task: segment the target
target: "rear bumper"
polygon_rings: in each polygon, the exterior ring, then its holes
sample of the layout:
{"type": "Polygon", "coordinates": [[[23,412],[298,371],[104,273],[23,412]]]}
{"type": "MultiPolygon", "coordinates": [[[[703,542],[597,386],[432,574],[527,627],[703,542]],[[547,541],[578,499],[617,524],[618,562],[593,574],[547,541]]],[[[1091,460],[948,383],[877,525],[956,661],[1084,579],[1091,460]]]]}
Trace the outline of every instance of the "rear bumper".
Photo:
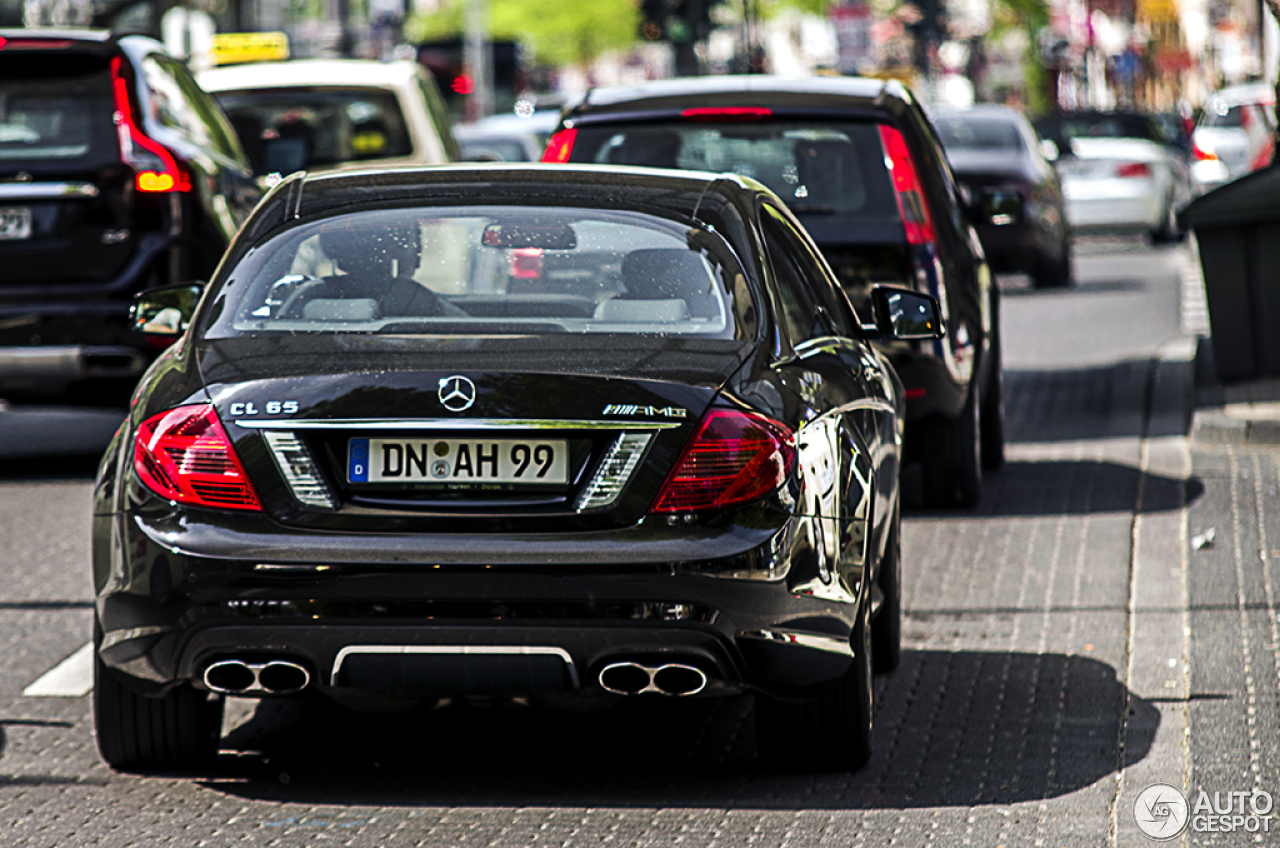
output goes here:
{"type": "Polygon", "coordinates": [[[48,393],[58,391],[75,381],[87,379],[136,378],[143,372],[150,360],[144,352],[136,347],[116,345],[63,345],[65,346],[0,347],[0,389],[48,393]]]}
{"type": "Polygon", "coordinates": [[[1105,191],[1088,187],[1067,187],[1066,192],[1066,210],[1069,223],[1073,230],[1083,232],[1096,231],[1151,230],[1159,227],[1165,220],[1166,210],[1163,200],[1140,185],[1122,190],[1105,191]]]}
{"type": "Polygon", "coordinates": [[[709,696],[756,689],[785,695],[842,675],[852,660],[850,637],[860,601],[838,580],[810,572],[801,541],[809,536],[802,518],[790,518],[747,539],[730,532],[718,539],[722,559],[561,565],[539,557],[534,539],[523,563],[432,565],[436,552],[418,542],[418,557],[379,564],[342,562],[342,551],[360,540],[332,535],[329,561],[263,562],[250,544],[236,557],[193,555],[178,545],[158,544],[144,517],[95,517],[95,569],[100,587],[96,609],[102,630],[101,659],[143,691],[162,689],[181,680],[202,685],[204,671],[218,660],[289,660],[306,668],[315,689],[335,697],[421,698],[456,695],[571,696],[601,694],[597,676],[610,663],[632,661],[694,665],[707,676],[709,696]],[[101,545],[108,522],[116,525],[114,544],[101,545]],[[106,546],[115,548],[111,563],[103,560],[106,546]]]}

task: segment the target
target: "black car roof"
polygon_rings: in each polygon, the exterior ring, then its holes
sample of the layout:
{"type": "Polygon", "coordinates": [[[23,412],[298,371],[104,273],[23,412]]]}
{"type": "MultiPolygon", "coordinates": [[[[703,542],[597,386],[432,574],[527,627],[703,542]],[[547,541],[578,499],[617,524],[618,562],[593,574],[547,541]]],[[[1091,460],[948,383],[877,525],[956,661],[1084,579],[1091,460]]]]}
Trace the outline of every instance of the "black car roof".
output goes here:
{"type": "Polygon", "coordinates": [[[530,202],[562,202],[571,197],[617,204],[628,200],[639,206],[658,206],[691,216],[710,193],[747,214],[757,194],[768,189],[740,175],[603,165],[549,165],[537,163],[468,163],[451,165],[351,171],[312,175],[300,172],[285,179],[265,197],[243,229],[251,244],[288,221],[349,207],[393,206],[426,197],[439,198],[455,194],[462,201],[486,194],[497,198],[526,199],[530,202]]]}
{"type": "Polygon", "coordinates": [[[566,104],[565,117],[570,118],[597,112],[633,111],[643,109],[670,109],[699,106],[765,105],[824,108],[876,108],[887,98],[908,101],[913,99],[908,89],[897,81],[850,77],[786,77],[766,75],[727,75],[653,81],[644,83],[593,88],[578,95],[566,104]]]}

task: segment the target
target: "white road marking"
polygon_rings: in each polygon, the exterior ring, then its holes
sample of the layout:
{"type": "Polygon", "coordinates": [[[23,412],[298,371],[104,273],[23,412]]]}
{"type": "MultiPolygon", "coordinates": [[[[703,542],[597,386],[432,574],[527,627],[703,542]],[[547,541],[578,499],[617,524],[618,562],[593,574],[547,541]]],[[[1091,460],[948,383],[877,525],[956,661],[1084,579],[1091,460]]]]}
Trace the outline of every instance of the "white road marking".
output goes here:
{"type": "Polygon", "coordinates": [[[93,645],[90,641],[27,687],[22,694],[26,697],[82,697],[91,691],[93,683],[93,645]]]}

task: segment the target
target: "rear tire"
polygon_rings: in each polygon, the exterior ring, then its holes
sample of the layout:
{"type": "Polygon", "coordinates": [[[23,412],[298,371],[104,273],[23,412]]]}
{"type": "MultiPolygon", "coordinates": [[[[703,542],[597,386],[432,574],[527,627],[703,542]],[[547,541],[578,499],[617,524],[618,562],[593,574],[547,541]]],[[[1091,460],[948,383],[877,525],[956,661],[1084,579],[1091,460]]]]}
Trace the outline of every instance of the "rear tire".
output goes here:
{"type": "Polygon", "coordinates": [[[884,555],[877,581],[883,597],[880,609],[872,621],[871,628],[871,645],[872,671],[877,674],[893,671],[899,666],[901,657],[902,603],[901,552],[901,524],[899,503],[895,508],[884,555]]]}
{"type": "Polygon", "coordinates": [[[121,683],[95,654],[93,704],[97,744],[102,758],[111,768],[136,771],[178,771],[206,766],[216,756],[222,719],[222,699],[215,699],[187,684],[182,684],[157,697],[148,697],[137,694],[121,683]]]}
{"type": "Polygon", "coordinates": [[[1154,245],[1174,243],[1180,241],[1182,234],[1178,226],[1176,210],[1174,206],[1174,198],[1170,196],[1164,220],[1160,226],[1149,233],[1150,242],[1154,245]]]}
{"type": "Polygon", "coordinates": [[[971,385],[969,397],[960,415],[955,419],[936,417],[919,429],[926,453],[923,468],[924,498],[927,506],[938,508],[973,506],[980,499],[982,486],[982,451],[981,398],[976,378],[971,385]]]}
{"type": "Polygon", "coordinates": [[[1063,248],[1060,255],[1056,257],[1046,254],[1042,254],[1037,257],[1032,275],[1033,285],[1036,289],[1057,289],[1071,287],[1073,279],[1070,241],[1063,248]]]}
{"type": "Polygon", "coordinates": [[[872,644],[868,602],[863,602],[851,639],[855,656],[844,676],[817,687],[817,696],[807,701],[781,701],[761,694],[755,696],[755,719],[758,752],[763,760],[782,768],[824,771],[852,771],[864,766],[871,754],[873,712],[872,671],[872,644]]]}

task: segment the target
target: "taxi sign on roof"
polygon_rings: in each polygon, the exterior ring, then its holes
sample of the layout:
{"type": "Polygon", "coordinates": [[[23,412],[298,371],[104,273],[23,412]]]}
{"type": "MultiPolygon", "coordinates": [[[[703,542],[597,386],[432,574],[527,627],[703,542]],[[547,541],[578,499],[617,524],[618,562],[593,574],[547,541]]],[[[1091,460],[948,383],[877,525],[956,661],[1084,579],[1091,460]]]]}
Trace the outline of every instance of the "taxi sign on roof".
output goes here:
{"type": "Polygon", "coordinates": [[[284,60],[289,58],[289,49],[287,33],[281,32],[248,32],[246,33],[218,33],[214,36],[213,61],[218,65],[263,61],[284,60]]]}

